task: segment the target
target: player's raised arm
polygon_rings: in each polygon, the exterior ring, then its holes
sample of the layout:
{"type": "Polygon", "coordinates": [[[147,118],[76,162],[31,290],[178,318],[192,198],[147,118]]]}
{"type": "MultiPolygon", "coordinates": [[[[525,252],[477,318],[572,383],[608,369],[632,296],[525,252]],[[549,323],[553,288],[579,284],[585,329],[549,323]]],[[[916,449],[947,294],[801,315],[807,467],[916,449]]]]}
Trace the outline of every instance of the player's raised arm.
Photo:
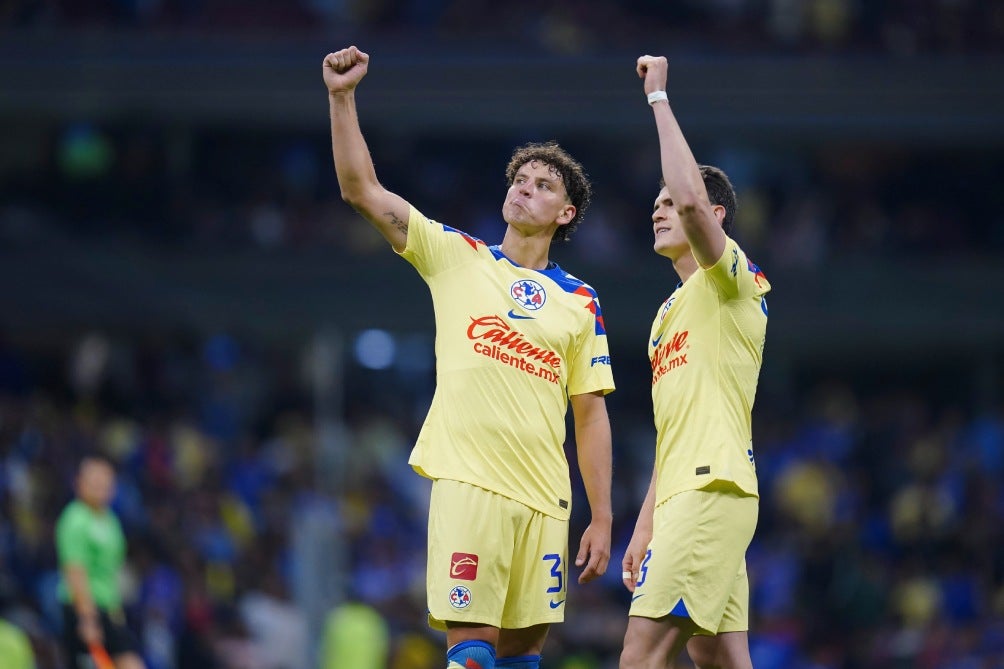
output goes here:
{"type": "Polygon", "coordinates": [[[724,208],[711,205],[697,164],[670,107],[666,90],[668,67],[666,58],[645,55],[638,59],[636,69],[640,78],[644,79],[644,89],[654,113],[659,137],[661,162],[664,181],[682,224],[694,257],[703,268],[711,267],[719,260],[725,248],[726,238],[720,221],[725,214],[724,208]]]}
{"type": "Polygon", "coordinates": [[[329,100],[333,156],[342,198],[375,226],[396,251],[403,251],[406,245],[410,205],[401,197],[385,189],[377,179],[373,163],[359,125],[354,96],[354,90],[368,70],[369,56],[353,46],[327,55],[323,62],[323,77],[329,93],[329,100]]]}

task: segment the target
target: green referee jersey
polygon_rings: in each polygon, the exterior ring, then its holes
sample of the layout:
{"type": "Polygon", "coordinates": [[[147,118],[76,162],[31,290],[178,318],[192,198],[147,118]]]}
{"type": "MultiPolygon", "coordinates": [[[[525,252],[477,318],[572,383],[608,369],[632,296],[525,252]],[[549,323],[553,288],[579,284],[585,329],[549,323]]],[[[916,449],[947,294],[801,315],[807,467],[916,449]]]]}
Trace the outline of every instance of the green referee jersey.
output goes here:
{"type": "MultiPolygon", "coordinates": [[[[121,602],[118,581],[119,572],[124,562],[126,547],[125,537],[117,517],[109,510],[98,513],[78,499],[68,505],[61,514],[56,526],[56,545],[61,569],[65,569],[69,565],[79,565],[85,570],[92,597],[97,606],[106,610],[119,609],[121,602]]],[[[61,570],[59,587],[59,599],[64,602],[70,602],[70,592],[64,575],[61,570]]]]}

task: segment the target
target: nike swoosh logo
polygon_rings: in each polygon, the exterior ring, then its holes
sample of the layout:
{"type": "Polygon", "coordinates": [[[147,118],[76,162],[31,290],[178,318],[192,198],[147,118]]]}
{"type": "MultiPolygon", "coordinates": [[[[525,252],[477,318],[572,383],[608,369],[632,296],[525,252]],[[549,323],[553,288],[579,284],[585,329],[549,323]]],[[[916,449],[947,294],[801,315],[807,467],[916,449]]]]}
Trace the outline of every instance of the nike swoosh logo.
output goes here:
{"type": "Polygon", "coordinates": [[[642,594],[640,594],[633,596],[631,601],[633,602],[641,597],[645,596],[643,592],[642,594]]]}
{"type": "Polygon", "coordinates": [[[550,608],[555,609],[559,608],[559,607],[565,603],[565,600],[560,600],[562,601],[554,602],[553,600],[549,602],[550,608]]]}
{"type": "Polygon", "coordinates": [[[512,309],[509,309],[508,316],[513,319],[533,319],[536,317],[531,316],[518,314],[512,309]]]}
{"type": "Polygon", "coordinates": [[[662,333],[656,338],[651,341],[653,347],[657,347],[662,338],[665,333],[662,333]]]}

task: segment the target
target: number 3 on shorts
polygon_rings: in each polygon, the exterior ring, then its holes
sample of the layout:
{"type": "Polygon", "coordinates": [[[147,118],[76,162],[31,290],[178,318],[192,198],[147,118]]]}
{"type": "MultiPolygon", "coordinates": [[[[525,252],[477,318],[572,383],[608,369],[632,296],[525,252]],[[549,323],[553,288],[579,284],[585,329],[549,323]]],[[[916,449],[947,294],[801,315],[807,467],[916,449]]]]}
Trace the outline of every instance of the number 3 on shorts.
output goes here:
{"type": "Polygon", "coordinates": [[[640,573],[640,579],[636,582],[636,587],[643,585],[647,577],[648,565],[652,555],[652,550],[648,549],[639,569],[640,573]]]}
{"type": "Polygon", "coordinates": [[[553,561],[553,565],[550,572],[551,576],[556,579],[557,583],[546,590],[547,593],[557,593],[563,591],[563,575],[561,569],[561,556],[558,554],[547,554],[543,556],[543,561],[553,561]]]}

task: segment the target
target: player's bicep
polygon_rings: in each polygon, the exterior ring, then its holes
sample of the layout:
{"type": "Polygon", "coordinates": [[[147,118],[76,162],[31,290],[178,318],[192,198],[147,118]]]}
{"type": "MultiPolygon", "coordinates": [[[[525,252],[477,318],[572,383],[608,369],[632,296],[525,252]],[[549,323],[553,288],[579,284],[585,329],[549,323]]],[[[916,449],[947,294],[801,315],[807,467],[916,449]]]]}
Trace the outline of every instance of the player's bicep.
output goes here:
{"type": "Polygon", "coordinates": [[[726,246],[726,236],[720,223],[714,213],[713,206],[706,202],[698,202],[691,206],[678,208],[678,212],[693,255],[702,268],[708,268],[716,264],[722,256],[726,246]]]}
{"type": "Polygon", "coordinates": [[[363,197],[359,198],[351,203],[354,208],[375,227],[397,252],[402,252],[406,248],[410,212],[411,208],[409,203],[398,195],[381,187],[372,190],[363,197]]]}
{"type": "Polygon", "coordinates": [[[603,390],[592,392],[570,395],[570,402],[572,407],[574,423],[578,431],[597,421],[609,421],[605,401],[605,394],[603,390]]]}

